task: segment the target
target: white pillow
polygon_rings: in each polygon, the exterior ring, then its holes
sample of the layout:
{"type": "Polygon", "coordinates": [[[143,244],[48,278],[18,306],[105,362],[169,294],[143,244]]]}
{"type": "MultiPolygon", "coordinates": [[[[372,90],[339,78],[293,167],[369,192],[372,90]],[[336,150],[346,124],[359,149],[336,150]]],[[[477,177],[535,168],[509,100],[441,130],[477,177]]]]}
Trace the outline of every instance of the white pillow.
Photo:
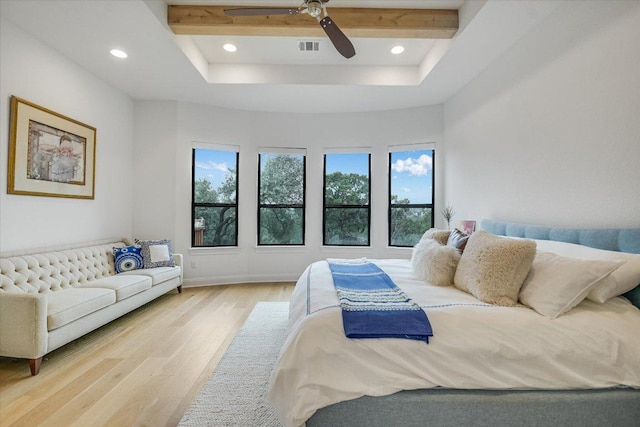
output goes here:
{"type": "Polygon", "coordinates": [[[166,261],[170,261],[170,255],[168,245],[153,245],[149,247],[149,249],[151,262],[154,263],[166,261]]]}
{"type": "Polygon", "coordinates": [[[595,284],[587,296],[587,299],[597,302],[603,303],[609,299],[620,295],[634,288],[640,284],[640,254],[634,254],[598,249],[580,245],[569,243],[545,240],[536,240],[537,246],[540,251],[551,252],[564,256],[586,260],[622,260],[626,262],[622,265],[611,274],[605,277],[595,284]]]}
{"type": "Polygon", "coordinates": [[[443,245],[447,244],[449,236],[451,232],[450,230],[440,230],[435,228],[431,228],[424,233],[420,240],[421,241],[428,239],[436,240],[438,242],[443,245]]]}
{"type": "Polygon", "coordinates": [[[442,245],[437,241],[432,239],[424,239],[414,246],[411,261],[414,273],[418,279],[424,280],[436,286],[447,286],[452,285],[456,269],[461,256],[459,252],[456,248],[442,245]]]}
{"type": "Polygon", "coordinates": [[[612,261],[605,261],[585,260],[570,258],[547,252],[538,252],[520,291],[519,298],[522,303],[532,308],[544,316],[555,318],[568,311],[584,300],[591,289],[602,279],[623,264],[622,260],[612,261]]]}

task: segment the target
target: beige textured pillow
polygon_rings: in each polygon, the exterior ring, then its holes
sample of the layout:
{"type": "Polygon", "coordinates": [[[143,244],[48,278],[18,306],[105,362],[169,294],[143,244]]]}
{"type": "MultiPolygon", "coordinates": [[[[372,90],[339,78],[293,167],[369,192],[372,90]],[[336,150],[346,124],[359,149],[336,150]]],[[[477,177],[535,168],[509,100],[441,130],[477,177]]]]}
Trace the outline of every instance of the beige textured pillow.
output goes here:
{"type": "Polygon", "coordinates": [[[459,262],[454,279],[455,287],[470,293],[482,301],[493,304],[507,306],[516,305],[520,289],[531,267],[536,254],[536,243],[528,239],[511,239],[494,235],[481,230],[471,235],[459,262]]]}
{"type": "Polygon", "coordinates": [[[437,286],[448,286],[452,285],[456,269],[461,256],[459,252],[456,248],[442,245],[435,240],[431,239],[424,239],[414,246],[411,261],[414,273],[418,279],[426,281],[437,286]]]}

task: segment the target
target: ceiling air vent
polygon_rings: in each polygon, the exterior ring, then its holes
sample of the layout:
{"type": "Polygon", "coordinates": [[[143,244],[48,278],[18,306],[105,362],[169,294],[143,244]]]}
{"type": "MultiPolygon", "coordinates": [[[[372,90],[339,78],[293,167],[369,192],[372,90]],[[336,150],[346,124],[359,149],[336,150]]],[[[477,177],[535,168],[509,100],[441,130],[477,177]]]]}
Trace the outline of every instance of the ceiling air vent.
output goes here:
{"type": "Polygon", "coordinates": [[[298,45],[300,51],[319,51],[319,41],[300,41],[299,40],[298,45]]]}

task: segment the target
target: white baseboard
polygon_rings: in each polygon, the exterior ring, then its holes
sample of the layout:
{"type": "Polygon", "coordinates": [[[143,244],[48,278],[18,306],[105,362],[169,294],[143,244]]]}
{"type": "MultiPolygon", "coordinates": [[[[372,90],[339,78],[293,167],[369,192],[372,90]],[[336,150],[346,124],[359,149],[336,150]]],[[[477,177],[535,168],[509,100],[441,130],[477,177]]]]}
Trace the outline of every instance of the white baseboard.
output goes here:
{"type": "Polygon", "coordinates": [[[294,276],[290,274],[278,274],[276,275],[250,275],[228,276],[222,276],[199,278],[184,279],[183,283],[183,287],[194,287],[218,285],[222,285],[244,283],[295,282],[298,280],[299,276],[294,276]]]}

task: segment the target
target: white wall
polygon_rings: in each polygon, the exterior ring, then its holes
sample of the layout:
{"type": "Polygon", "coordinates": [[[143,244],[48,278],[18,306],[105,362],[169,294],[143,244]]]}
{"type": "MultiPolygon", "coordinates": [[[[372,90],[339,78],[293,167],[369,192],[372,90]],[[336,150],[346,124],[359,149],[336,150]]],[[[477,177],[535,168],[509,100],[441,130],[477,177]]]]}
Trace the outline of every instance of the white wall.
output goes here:
{"type": "MultiPolygon", "coordinates": [[[[135,196],[133,214],[133,224],[136,238],[143,239],[176,239],[174,227],[176,210],[175,206],[176,187],[177,113],[177,103],[169,101],[165,102],[147,102],[141,101],[135,103],[135,110],[134,120],[136,124],[135,129],[134,161],[135,167],[133,185],[135,196]]],[[[190,188],[180,190],[190,194],[190,188]]]]}
{"type": "MultiPolygon", "coordinates": [[[[245,112],[193,104],[164,102],[138,102],[136,106],[136,180],[140,186],[135,192],[139,194],[159,179],[158,185],[168,185],[169,191],[161,197],[148,197],[136,202],[135,218],[145,218],[144,224],[137,219],[134,233],[136,237],[153,238],[168,237],[174,239],[176,250],[186,255],[186,285],[252,281],[295,280],[310,262],[332,256],[409,257],[411,252],[406,249],[387,248],[387,169],[389,145],[434,142],[439,143],[442,138],[442,107],[428,107],[390,112],[330,115],[286,114],[245,112]],[[240,145],[239,214],[239,248],[190,249],[191,193],[191,149],[194,142],[240,145]],[[372,217],[371,248],[322,248],[322,197],[323,147],[372,147],[372,217]],[[304,248],[256,247],[257,211],[257,147],[301,147],[307,149],[307,190],[306,239],[304,248]],[[173,174],[175,178],[173,189],[168,177],[173,174]],[[146,160],[147,153],[154,158],[153,163],[146,160]]],[[[439,160],[436,152],[436,174],[438,183],[439,160]]],[[[436,204],[442,192],[436,187],[436,204]]]]}
{"type": "Polygon", "coordinates": [[[0,234],[0,250],[7,251],[87,241],[111,237],[131,236],[132,231],[132,206],[133,192],[131,184],[133,127],[133,101],[106,84],[3,19],[0,26],[0,234]],[[10,100],[11,94],[97,128],[96,156],[95,199],[89,200],[13,195],[7,194],[7,161],[10,100]]]}
{"type": "Polygon", "coordinates": [[[566,2],[553,14],[444,105],[445,152],[444,157],[446,201],[454,205],[458,213],[453,220],[490,218],[544,225],[591,227],[640,227],[640,51],[640,1],[593,2],[566,2]]]}
{"type": "MultiPolygon", "coordinates": [[[[388,112],[335,115],[275,114],[246,112],[175,102],[135,102],[112,88],[4,20],[0,30],[0,153],[8,153],[9,95],[19,96],[98,128],[95,201],[6,195],[7,160],[0,161],[0,249],[4,251],[123,235],[145,238],[171,238],[186,257],[186,284],[196,284],[295,279],[309,262],[332,256],[409,256],[409,251],[386,248],[386,154],[389,145],[436,141],[436,204],[451,203],[458,212],[454,220],[490,218],[563,226],[640,226],[640,121],[640,51],[635,44],[640,38],[640,2],[567,2],[443,106],[388,112]],[[238,249],[190,249],[191,145],[193,141],[241,145],[240,233],[238,249]],[[257,146],[307,147],[307,232],[305,248],[255,248],[257,146]],[[337,146],[372,146],[372,248],[322,248],[322,148],[337,146]]],[[[438,214],[436,226],[445,226],[438,214]]]]}

